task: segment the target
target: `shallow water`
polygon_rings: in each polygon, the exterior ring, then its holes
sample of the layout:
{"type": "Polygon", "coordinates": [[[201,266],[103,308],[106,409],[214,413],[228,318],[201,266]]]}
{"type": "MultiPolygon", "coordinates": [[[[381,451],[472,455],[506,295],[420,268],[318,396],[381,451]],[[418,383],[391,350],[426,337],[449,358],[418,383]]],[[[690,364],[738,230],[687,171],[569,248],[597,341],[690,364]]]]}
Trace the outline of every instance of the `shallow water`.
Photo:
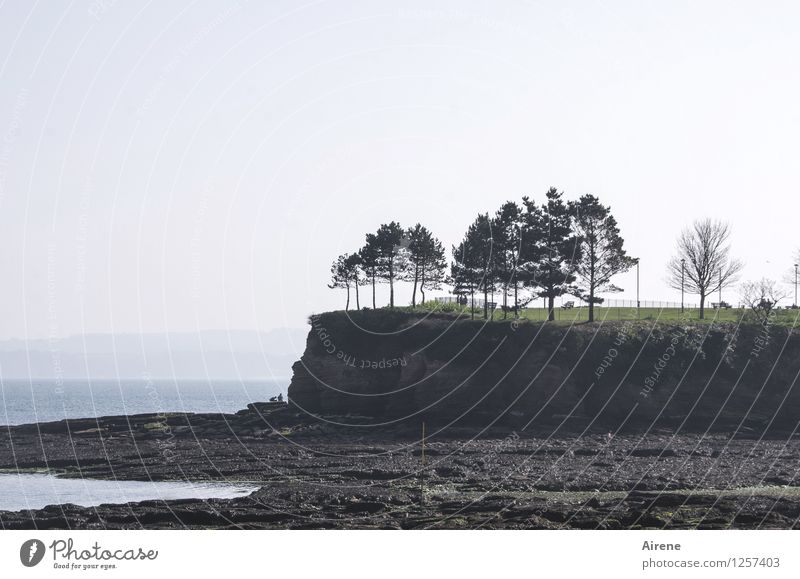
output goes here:
{"type": "Polygon", "coordinates": [[[180,481],[155,482],[149,481],[112,481],[89,479],[72,479],[62,478],[49,474],[17,474],[0,474],[0,511],[18,511],[28,509],[40,509],[48,505],[69,503],[87,507],[110,503],[123,503],[150,500],[205,499],[217,498],[224,499],[247,496],[259,487],[244,483],[238,484],[180,481]]]}
{"type": "Polygon", "coordinates": [[[265,401],[279,393],[285,394],[289,380],[141,380],[131,379],[109,380],[0,380],[0,426],[114,415],[168,412],[217,412],[230,413],[242,409],[250,402],[265,401]]]}

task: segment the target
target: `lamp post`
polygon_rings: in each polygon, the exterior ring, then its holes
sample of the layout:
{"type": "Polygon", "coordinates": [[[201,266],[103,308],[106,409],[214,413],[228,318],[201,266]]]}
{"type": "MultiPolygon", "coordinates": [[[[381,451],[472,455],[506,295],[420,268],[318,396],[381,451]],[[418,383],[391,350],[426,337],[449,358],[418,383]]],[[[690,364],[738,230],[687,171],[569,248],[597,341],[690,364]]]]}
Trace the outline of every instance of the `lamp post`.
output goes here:
{"type": "Polygon", "coordinates": [[[639,267],[640,261],[638,257],[636,260],[636,290],[637,302],[636,300],[637,306],[637,321],[640,316],[640,284],[639,267]]]}
{"type": "Polygon", "coordinates": [[[685,259],[681,259],[681,309],[682,315],[684,312],[684,298],[685,282],[684,284],[685,276],[685,259]]]}

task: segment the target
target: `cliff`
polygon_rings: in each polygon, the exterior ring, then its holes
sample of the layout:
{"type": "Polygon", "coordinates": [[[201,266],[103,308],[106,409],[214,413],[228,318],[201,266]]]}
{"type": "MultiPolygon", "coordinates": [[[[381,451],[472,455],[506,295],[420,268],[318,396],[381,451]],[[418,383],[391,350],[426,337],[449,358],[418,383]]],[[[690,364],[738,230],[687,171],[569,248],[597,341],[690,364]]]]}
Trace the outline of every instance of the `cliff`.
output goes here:
{"type": "Polygon", "coordinates": [[[321,417],[349,416],[349,421],[376,424],[456,423],[485,426],[496,425],[517,429],[569,429],[616,432],[666,428],[697,432],[714,431],[754,433],[794,431],[800,419],[800,392],[794,388],[800,367],[800,338],[788,328],[779,326],[681,325],[647,322],[565,325],[456,319],[452,316],[412,314],[399,311],[379,310],[355,312],[334,312],[313,316],[304,355],[293,367],[293,377],[288,390],[290,402],[301,411],[321,417]]]}

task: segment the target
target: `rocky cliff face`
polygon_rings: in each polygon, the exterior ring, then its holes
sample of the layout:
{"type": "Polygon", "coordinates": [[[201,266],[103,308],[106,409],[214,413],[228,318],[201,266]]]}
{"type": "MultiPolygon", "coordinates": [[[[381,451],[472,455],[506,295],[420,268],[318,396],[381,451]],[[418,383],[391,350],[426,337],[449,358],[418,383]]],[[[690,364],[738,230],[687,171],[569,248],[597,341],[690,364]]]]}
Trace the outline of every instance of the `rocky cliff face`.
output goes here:
{"type": "Polygon", "coordinates": [[[514,428],[548,428],[643,431],[651,427],[737,432],[792,431],[800,420],[800,389],[794,388],[800,367],[800,338],[785,327],[677,325],[647,322],[568,326],[547,324],[458,320],[448,315],[425,315],[379,310],[356,312],[334,312],[312,317],[305,353],[293,367],[293,378],[289,390],[290,402],[304,412],[322,417],[347,416],[375,424],[428,422],[507,426],[514,428]]]}

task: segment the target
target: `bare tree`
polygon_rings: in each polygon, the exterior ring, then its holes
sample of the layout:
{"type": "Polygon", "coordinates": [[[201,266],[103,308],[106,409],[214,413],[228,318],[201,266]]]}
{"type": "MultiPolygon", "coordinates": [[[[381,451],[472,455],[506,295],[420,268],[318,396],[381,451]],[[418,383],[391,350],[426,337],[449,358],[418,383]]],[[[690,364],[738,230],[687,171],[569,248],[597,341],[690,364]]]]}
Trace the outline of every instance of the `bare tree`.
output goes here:
{"type": "Polygon", "coordinates": [[[705,301],[708,296],[735,283],[743,267],[743,263],[739,260],[731,257],[729,244],[730,226],[726,223],[709,219],[694,221],[692,226],[683,230],[677,241],[677,255],[670,260],[667,267],[668,273],[667,282],[675,289],[700,296],[700,319],[704,318],[705,301]]]}
{"type": "Polygon", "coordinates": [[[779,302],[789,296],[789,292],[785,290],[780,289],[777,282],[763,277],[760,281],[747,281],[741,285],[741,298],[744,303],[753,313],[760,324],[766,325],[773,311],[779,302]]]}

